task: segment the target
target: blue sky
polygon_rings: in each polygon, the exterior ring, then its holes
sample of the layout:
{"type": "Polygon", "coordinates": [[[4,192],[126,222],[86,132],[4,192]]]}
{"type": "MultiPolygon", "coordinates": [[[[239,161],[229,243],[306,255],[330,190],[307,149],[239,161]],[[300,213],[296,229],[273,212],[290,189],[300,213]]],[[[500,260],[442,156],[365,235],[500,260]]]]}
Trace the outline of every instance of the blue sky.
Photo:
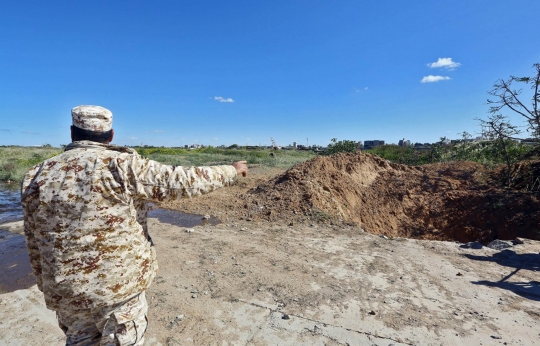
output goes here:
{"type": "Polygon", "coordinates": [[[269,144],[272,136],[280,146],[292,143],[327,145],[332,138],[355,140],[381,139],[393,144],[403,137],[418,142],[433,142],[444,136],[457,139],[462,131],[477,133],[479,129],[474,119],[487,116],[487,92],[497,79],[532,74],[532,64],[540,62],[537,15],[540,11],[540,0],[492,1],[476,0],[436,1],[429,0],[333,1],[202,1],[4,1],[0,5],[0,145],[69,144],[70,109],[81,104],[101,105],[114,112],[115,144],[178,146],[188,144],[269,144]]]}

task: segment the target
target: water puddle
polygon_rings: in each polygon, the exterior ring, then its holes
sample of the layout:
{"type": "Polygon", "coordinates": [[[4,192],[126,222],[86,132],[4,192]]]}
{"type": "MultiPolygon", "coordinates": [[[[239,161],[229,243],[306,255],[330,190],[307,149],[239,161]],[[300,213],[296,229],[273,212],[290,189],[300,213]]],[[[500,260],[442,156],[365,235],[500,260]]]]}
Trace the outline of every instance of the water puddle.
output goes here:
{"type": "MultiPolygon", "coordinates": [[[[0,293],[12,292],[16,290],[28,288],[35,284],[35,277],[33,276],[29,260],[25,239],[23,235],[15,234],[3,229],[0,224],[0,293]]],[[[148,217],[157,218],[160,222],[182,227],[190,228],[205,225],[210,225],[214,226],[222,222],[213,216],[208,219],[204,219],[202,215],[190,214],[186,214],[178,211],[161,209],[153,209],[149,211],[148,217]]],[[[12,216],[3,218],[2,220],[22,219],[20,215],[14,212],[12,216]]]]}
{"type": "Polygon", "coordinates": [[[198,226],[209,225],[214,226],[222,222],[215,217],[211,217],[208,219],[204,219],[202,215],[192,214],[187,214],[177,211],[173,210],[159,209],[151,209],[148,214],[148,217],[157,218],[160,222],[182,227],[190,228],[198,226]]]}
{"type": "Polygon", "coordinates": [[[16,290],[29,288],[34,285],[36,281],[31,269],[24,236],[16,234],[0,229],[0,293],[12,292],[16,290]]]}

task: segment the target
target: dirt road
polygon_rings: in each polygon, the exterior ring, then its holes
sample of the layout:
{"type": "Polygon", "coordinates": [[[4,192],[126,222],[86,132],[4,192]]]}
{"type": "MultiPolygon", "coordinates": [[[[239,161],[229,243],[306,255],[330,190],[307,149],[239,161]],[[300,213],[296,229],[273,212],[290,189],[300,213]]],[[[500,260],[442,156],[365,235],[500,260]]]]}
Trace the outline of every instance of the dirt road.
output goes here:
{"type": "MultiPolygon", "coordinates": [[[[192,232],[151,218],[150,224],[157,247],[160,271],[147,295],[150,306],[147,345],[465,345],[540,345],[540,285],[537,281],[540,243],[530,240],[505,250],[462,248],[460,243],[402,239],[386,239],[347,227],[313,226],[291,227],[284,225],[255,224],[248,222],[195,227],[192,232]]],[[[1,317],[0,338],[7,345],[62,345],[61,333],[55,325],[54,316],[44,308],[39,294],[35,288],[20,290],[0,296],[1,317]]]]}

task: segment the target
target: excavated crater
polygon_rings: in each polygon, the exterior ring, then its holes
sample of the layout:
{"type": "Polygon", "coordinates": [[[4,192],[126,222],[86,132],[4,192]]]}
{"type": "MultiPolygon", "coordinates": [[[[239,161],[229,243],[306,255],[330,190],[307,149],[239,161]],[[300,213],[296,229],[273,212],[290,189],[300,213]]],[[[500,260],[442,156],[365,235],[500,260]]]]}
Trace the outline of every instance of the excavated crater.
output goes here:
{"type": "MultiPolygon", "coordinates": [[[[296,222],[323,222],[356,224],[369,232],[394,237],[407,237],[423,239],[489,242],[494,239],[513,239],[518,236],[533,239],[540,239],[540,202],[537,194],[500,187],[499,179],[501,169],[490,170],[480,164],[469,162],[440,163],[417,167],[395,164],[373,155],[359,152],[338,154],[331,156],[320,156],[293,167],[283,173],[249,190],[246,194],[244,207],[250,212],[249,217],[271,221],[296,222]]],[[[531,162],[531,167],[537,167],[538,163],[531,162]]]]}

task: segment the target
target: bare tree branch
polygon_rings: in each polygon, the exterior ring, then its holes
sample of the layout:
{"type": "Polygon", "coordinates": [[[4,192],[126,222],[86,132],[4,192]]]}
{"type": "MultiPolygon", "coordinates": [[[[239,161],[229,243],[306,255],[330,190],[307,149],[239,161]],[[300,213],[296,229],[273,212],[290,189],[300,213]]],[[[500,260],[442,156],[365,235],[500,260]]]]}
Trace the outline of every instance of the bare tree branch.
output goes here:
{"type": "MultiPolygon", "coordinates": [[[[516,110],[512,107],[510,106],[513,104],[518,104],[523,108],[525,109],[527,113],[532,114],[532,112],[519,100],[517,96],[521,93],[521,89],[519,92],[515,92],[510,89],[509,84],[505,83],[505,87],[506,87],[508,92],[512,95],[512,100],[515,100],[515,102],[508,102],[507,105],[509,107],[516,112],[517,112],[522,115],[527,117],[526,115],[516,110]]],[[[512,77],[512,79],[516,80],[515,77],[512,77]]]]}
{"type": "MultiPolygon", "coordinates": [[[[492,90],[487,93],[495,98],[486,100],[490,106],[489,111],[493,116],[503,116],[502,112],[506,108],[524,118],[528,124],[528,131],[535,137],[540,137],[540,112],[538,108],[540,101],[540,64],[537,63],[532,66],[535,70],[535,75],[531,77],[518,77],[512,76],[507,80],[500,79],[495,82],[492,90]],[[533,91],[533,95],[530,107],[524,103],[522,95],[523,90],[512,88],[515,83],[534,84],[530,87],[533,91]]],[[[504,123],[509,124],[505,120],[504,123]]]]}
{"type": "Polygon", "coordinates": [[[534,104],[534,110],[536,118],[540,117],[540,114],[538,110],[539,93],[540,77],[540,64],[536,63],[538,64],[533,65],[536,67],[537,73],[535,81],[535,87],[534,85],[535,91],[533,96],[534,104]]]}

